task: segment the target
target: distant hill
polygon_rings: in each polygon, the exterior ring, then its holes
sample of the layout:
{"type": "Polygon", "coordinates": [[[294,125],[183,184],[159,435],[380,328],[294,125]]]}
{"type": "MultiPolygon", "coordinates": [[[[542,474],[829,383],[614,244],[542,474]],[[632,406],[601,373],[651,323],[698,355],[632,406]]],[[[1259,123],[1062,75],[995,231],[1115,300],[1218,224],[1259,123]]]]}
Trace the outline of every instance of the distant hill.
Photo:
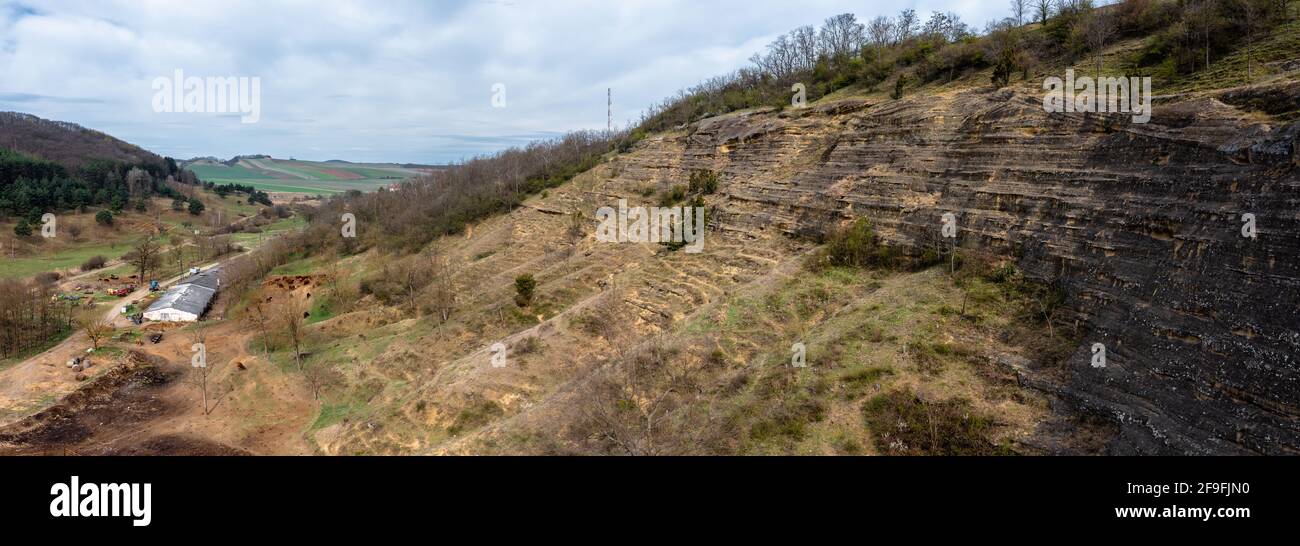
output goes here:
{"type": "Polygon", "coordinates": [[[266,155],[241,155],[225,161],[214,158],[198,158],[184,162],[183,167],[193,171],[202,181],[220,184],[235,183],[253,186],[264,191],[324,195],[354,190],[367,191],[400,183],[404,180],[428,174],[446,166],[380,163],[355,163],[341,160],[315,161],[277,159],[266,155]]]}
{"type": "Polygon", "coordinates": [[[104,133],[66,122],[48,120],[27,114],[14,112],[0,112],[0,147],[19,152],[31,157],[52,161],[62,165],[71,172],[94,160],[107,160],[136,165],[154,165],[165,169],[165,158],[104,133]]]}

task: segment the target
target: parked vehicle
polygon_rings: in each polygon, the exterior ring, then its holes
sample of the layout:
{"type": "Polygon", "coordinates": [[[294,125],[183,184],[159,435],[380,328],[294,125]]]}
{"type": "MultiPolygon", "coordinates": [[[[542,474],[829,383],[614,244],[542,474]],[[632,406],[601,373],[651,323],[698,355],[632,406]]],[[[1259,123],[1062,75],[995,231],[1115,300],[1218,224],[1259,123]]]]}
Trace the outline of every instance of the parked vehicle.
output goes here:
{"type": "Polygon", "coordinates": [[[157,344],[162,340],[163,336],[161,333],[154,333],[149,336],[150,343],[157,344]]]}
{"type": "Polygon", "coordinates": [[[151,280],[149,284],[149,290],[152,291],[157,291],[160,289],[158,280],[151,280]]]}

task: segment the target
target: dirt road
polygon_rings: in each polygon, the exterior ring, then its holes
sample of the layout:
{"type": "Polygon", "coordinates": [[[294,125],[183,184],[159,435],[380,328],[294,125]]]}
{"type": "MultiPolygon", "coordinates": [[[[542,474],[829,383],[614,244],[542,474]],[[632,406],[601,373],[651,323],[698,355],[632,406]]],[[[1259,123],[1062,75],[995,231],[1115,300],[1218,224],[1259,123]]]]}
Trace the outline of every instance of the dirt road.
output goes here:
{"type": "MultiPolygon", "coordinates": [[[[247,350],[254,334],[237,321],[208,321],[203,330],[209,365],[208,390],[209,404],[205,412],[199,376],[190,364],[196,331],[172,324],[161,343],[122,347],[127,352],[91,369],[97,376],[86,382],[69,381],[72,374],[62,366],[38,365],[24,369],[26,377],[7,371],[0,375],[0,382],[22,387],[28,398],[39,395],[45,404],[9,415],[0,426],[0,454],[167,455],[216,455],[249,454],[307,455],[316,451],[304,434],[317,414],[317,403],[300,374],[278,368],[263,356],[247,350]]],[[[222,316],[226,303],[219,295],[211,315],[222,316]]]]}
{"type": "MultiPolygon", "coordinates": [[[[10,423],[72,392],[80,383],[66,366],[66,362],[76,356],[83,356],[91,344],[84,332],[78,330],[56,346],[0,372],[0,426],[10,423]]],[[[110,305],[103,315],[116,327],[126,326],[130,322],[121,314],[125,306],[150,294],[147,286],[143,286],[110,305]]],[[[189,275],[179,275],[159,283],[163,286],[169,286],[189,275]]],[[[104,371],[102,364],[99,370],[93,367],[86,373],[92,377],[104,371]]],[[[204,268],[209,269],[216,264],[204,268]]]]}

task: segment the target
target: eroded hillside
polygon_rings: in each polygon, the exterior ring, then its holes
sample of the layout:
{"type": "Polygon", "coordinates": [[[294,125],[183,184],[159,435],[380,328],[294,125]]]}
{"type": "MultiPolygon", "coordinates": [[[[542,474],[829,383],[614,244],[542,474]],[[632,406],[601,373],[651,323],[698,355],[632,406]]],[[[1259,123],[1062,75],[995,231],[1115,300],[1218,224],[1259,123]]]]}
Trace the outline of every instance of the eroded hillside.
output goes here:
{"type": "MultiPolygon", "coordinates": [[[[320,326],[334,339],[329,350],[313,356],[337,365],[339,391],[312,435],[326,453],[529,452],[882,452],[867,435],[881,403],[906,431],[909,395],[929,413],[960,407],[957,427],[1012,451],[1143,453],[1290,453],[1297,447],[1297,246],[1297,124],[1271,121],[1257,106],[1297,94],[1294,83],[1160,99],[1150,124],[1132,124],[1128,117],[1047,113],[1033,88],[956,90],[900,100],[842,100],[802,110],[754,111],[712,118],[651,138],[513,212],[436,243],[434,254],[456,267],[457,310],[445,324],[435,316],[394,322],[373,310],[341,315],[320,326]],[[940,232],[945,212],[956,217],[961,253],[1009,261],[1026,277],[1063,292],[1066,304],[1044,324],[1026,319],[1011,291],[983,299],[985,312],[957,311],[968,299],[939,271],[855,273],[824,277],[800,269],[811,244],[803,236],[868,217],[888,244],[917,254],[945,248],[940,232]],[[720,173],[720,190],[708,198],[711,226],[702,255],[671,252],[660,245],[598,243],[590,223],[574,226],[573,215],[623,200],[644,205],[700,169],[720,173]],[[530,272],[539,280],[537,303],[521,311],[512,300],[514,278],[530,272]],[[797,341],[809,345],[809,368],[789,368],[789,347],[797,341]],[[499,341],[511,347],[509,365],[493,367],[491,346],[499,341]],[[1243,238],[1241,217],[1248,212],[1258,218],[1258,238],[1243,238]],[[1107,367],[1093,367],[1093,344],[1106,346],[1107,367]],[[629,416],[601,409],[607,403],[631,407],[629,416]],[[941,356],[937,374],[920,348],[941,356]],[[662,439],[645,430],[662,426],[662,439]]],[[[946,452],[932,441],[927,452],[946,452]]]]}
{"type": "MultiPolygon", "coordinates": [[[[915,248],[934,243],[945,213],[954,213],[961,228],[960,246],[1012,257],[1029,276],[1060,286],[1085,338],[1058,378],[1023,369],[1027,381],[1123,422],[1122,452],[1289,452],[1296,446],[1297,386],[1297,237],[1297,124],[1269,123],[1212,95],[1160,103],[1150,124],[1136,125],[1125,119],[1043,112],[1040,98],[1025,92],[977,90],[934,95],[918,100],[851,107],[833,105],[814,112],[743,116],[705,121],[682,139],[688,160],[716,164],[733,180],[724,209],[731,224],[796,232],[811,219],[871,218],[891,242],[915,248]],[[1250,212],[1265,226],[1256,239],[1242,238],[1242,215],[1250,212]],[[1109,366],[1098,370],[1089,366],[1093,342],[1106,344],[1109,366]],[[805,164],[807,168],[770,173],[774,156],[783,166],[805,164]]],[[[1297,93],[1295,84],[1282,84],[1285,94],[1297,93]]]]}

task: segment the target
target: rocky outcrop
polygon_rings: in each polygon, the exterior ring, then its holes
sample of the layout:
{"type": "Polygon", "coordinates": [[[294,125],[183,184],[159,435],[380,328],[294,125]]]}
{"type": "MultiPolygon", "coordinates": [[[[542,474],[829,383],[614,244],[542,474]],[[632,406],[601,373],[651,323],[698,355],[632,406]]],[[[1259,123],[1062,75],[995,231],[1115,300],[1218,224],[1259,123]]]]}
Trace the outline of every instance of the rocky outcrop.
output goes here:
{"type": "Polygon", "coordinates": [[[1027,383],[1056,393],[1079,409],[1111,417],[1123,431],[1110,450],[1115,453],[1168,454],[1297,453],[1300,441],[1300,124],[1271,123],[1231,105],[1277,94],[1293,101],[1293,87],[1157,104],[1150,123],[1134,124],[1128,116],[1045,112],[1039,95],[1008,90],[972,90],[875,103],[853,101],[800,110],[750,112],[705,119],[677,133],[643,142],[636,152],[620,159],[623,176],[655,180],[683,177],[685,171],[708,168],[721,172],[723,198],[716,216],[723,229],[753,237],[792,235],[865,215],[889,243],[917,250],[946,242],[940,235],[944,214],[953,213],[959,228],[957,244],[967,251],[984,251],[1015,259],[1026,276],[1061,287],[1069,307],[1057,322],[1078,328],[1083,343],[1068,361],[1023,372],[1027,383]],[[1106,347],[1106,368],[1092,366],[1094,343],[1106,347]],[[1244,214],[1255,217],[1256,237],[1243,237],[1244,214]]]}

